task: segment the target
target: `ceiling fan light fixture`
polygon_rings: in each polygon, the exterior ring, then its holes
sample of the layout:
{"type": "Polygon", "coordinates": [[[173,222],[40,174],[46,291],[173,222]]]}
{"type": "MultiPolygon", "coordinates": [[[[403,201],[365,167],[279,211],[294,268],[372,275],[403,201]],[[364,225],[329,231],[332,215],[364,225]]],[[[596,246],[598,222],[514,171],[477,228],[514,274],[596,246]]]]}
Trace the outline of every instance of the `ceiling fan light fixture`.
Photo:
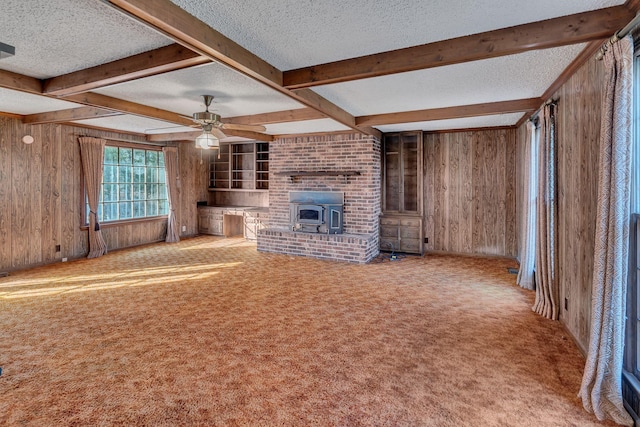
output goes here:
{"type": "Polygon", "coordinates": [[[219,115],[208,111],[203,112],[198,112],[193,114],[193,120],[198,123],[202,125],[210,124],[214,124],[220,122],[221,118],[219,115]]]}
{"type": "Polygon", "coordinates": [[[203,128],[203,133],[197,137],[196,136],[195,142],[196,148],[209,149],[219,149],[220,145],[220,140],[216,136],[212,134],[211,129],[211,125],[204,125],[203,128]]]}

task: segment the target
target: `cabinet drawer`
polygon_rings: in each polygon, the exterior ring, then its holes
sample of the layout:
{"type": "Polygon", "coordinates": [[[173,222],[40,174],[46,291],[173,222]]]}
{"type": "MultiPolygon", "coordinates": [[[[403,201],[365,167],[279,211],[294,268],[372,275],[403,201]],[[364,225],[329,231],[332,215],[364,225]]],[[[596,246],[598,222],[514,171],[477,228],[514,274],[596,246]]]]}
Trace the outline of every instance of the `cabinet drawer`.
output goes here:
{"type": "Polygon", "coordinates": [[[405,226],[414,227],[418,227],[418,229],[421,225],[421,220],[417,218],[405,218],[400,220],[401,225],[405,226]]]}
{"type": "Polygon", "coordinates": [[[242,216],[244,215],[244,211],[243,210],[231,209],[227,209],[221,212],[224,215],[237,215],[242,216]]]}
{"type": "Polygon", "coordinates": [[[402,239],[400,245],[400,250],[404,252],[419,253],[421,253],[421,249],[420,240],[418,239],[402,239]]]}
{"type": "Polygon", "coordinates": [[[385,237],[398,238],[398,226],[384,226],[380,228],[380,233],[381,237],[385,237]]]}
{"type": "Polygon", "coordinates": [[[380,249],[386,251],[397,251],[399,250],[400,242],[398,239],[388,238],[381,238],[380,241],[380,249]]]}
{"type": "Polygon", "coordinates": [[[400,220],[397,218],[392,218],[382,217],[380,220],[381,225],[396,225],[396,226],[400,224],[400,220]]]}
{"type": "Polygon", "coordinates": [[[405,239],[414,239],[419,240],[420,238],[420,228],[402,227],[400,229],[400,234],[401,238],[405,239]]]}

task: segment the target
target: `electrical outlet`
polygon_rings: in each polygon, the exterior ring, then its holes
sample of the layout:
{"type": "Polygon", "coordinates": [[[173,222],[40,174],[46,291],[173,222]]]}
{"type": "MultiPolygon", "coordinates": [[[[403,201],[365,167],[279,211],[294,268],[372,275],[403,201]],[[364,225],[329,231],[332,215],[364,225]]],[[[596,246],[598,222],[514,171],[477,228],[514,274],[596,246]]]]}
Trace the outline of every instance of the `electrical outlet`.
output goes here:
{"type": "Polygon", "coordinates": [[[186,232],[186,227],[184,224],[182,227],[182,232],[186,232]]]}
{"type": "Polygon", "coordinates": [[[65,262],[69,261],[68,260],[68,259],[69,258],[65,257],[60,261],[65,262]]]}
{"type": "Polygon", "coordinates": [[[428,237],[425,237],[424,239],[424,243],[427,244],[428,244],[428,237]]]}
{"type": "Polygon", "coordinates": [[[56,245],[55,248],[56,252],[60,252],[61,250],[61,245],[56,245]]]}

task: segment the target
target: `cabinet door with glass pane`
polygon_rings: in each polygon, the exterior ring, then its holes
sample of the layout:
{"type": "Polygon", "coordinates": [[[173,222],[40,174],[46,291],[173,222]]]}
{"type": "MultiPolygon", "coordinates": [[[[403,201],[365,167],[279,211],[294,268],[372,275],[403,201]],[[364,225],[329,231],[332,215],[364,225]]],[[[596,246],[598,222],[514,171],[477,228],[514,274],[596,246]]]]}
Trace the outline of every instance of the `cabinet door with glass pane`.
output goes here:
{"type": "Polygon", "coordinates": [[[422,208],[422,132],[409,132],[386,134],[384,138],[383,164],[383,211],[389,213],[421,214],[422,208]]]}

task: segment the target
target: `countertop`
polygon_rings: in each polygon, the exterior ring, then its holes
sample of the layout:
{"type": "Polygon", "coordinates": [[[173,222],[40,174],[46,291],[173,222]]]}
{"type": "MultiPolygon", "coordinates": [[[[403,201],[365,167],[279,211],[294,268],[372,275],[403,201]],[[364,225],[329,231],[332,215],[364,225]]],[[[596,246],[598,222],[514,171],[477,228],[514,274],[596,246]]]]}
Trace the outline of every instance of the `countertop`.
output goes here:
{"type": "Polygon", "coordinates": [[[206,205],[202,205],[197,208],[207,208],[227,210],[244,211],[255,212],[268,213],[270,208],[266,207],[246,206],[232,206],[206,205]]]}

